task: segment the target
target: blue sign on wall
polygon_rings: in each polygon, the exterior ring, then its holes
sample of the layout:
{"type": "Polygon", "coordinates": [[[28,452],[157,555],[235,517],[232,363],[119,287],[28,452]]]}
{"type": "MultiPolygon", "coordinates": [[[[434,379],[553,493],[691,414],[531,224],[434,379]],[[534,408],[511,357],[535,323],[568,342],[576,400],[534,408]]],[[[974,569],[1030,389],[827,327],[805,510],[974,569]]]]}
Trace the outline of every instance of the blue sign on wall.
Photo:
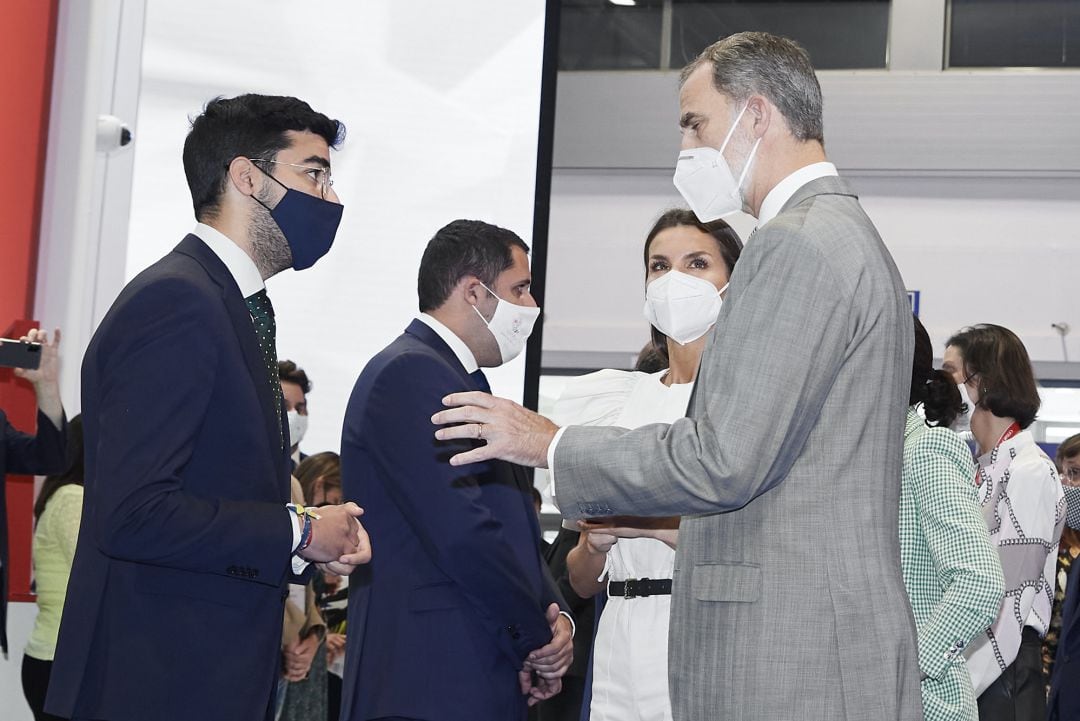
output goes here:
{"type": "Polygon", "coordinates": [[[906,290],[913,314],[918,317],[920,313],[920,290],[906,290]]]}

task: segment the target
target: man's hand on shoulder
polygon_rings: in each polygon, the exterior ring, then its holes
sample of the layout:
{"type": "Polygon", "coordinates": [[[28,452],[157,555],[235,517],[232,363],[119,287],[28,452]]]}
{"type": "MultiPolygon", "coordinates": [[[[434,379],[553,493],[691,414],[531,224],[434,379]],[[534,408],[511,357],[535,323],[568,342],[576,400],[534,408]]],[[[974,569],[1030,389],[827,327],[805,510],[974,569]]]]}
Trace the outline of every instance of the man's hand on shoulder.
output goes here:
{"type": "Polygon", "coordinates": [[[432,415],[432,423],[441,427],[435,433],[436,438],[443,441],[461,439],[482,440],[485,444],[458,454],[450,458],[451,465],[457,466],[497,458],[528,467],[546,468],[548,449],[559,428],[552,421],[511,401],[477,391],[450,394],[442,399],[447,409],[432,415]]]}
{"type": "Polygon", "coordinates": [[[317,509],[318,518],[312,518],[312,537],[310,543],[299,555],[306,560],[320,563],[323,570],[340,575],[348,575],[357,565],[368,563],[371,558],[371,548],[368,536],[358,519],[363,513],[363,509],[352,502],[338,505],[322,506],[317,509]]]}

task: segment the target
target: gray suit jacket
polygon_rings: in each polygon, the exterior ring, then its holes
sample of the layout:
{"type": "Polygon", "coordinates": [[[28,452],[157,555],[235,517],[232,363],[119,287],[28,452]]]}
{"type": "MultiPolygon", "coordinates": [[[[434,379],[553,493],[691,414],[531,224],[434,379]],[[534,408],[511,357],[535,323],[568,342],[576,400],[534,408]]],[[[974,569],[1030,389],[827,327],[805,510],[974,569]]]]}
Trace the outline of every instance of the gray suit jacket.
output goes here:
{"type": "Polygon", "coordinates": [[[676,562],[669,649],[670,687],[675,718],[681,721],[729,720],[802,721],[922,719],[915,627],[901,577],[898,532],[902,447],[913,350],[910,310],[899,273],[876,231],[847,184],[837,177],[814,179],[794,194],[778,216],[760,228],[739,259],[714,333],[705,352],[687,419],[630,430],[607,427],[568,427],[557,446],[553,466],[557,501],[567,517],[625,514],[683,516],[676,562]]]}

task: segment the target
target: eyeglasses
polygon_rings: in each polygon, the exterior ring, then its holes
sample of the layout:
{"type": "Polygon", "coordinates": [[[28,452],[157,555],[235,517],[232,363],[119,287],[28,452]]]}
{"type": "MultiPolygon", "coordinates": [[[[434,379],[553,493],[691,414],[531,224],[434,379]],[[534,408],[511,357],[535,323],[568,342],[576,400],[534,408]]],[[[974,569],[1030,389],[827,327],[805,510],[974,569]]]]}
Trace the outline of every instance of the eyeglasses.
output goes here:
{"type": "Polygon", "coordinates": [[[1070,482],[1080,484],[1080,467],[1067,467],[1060,472],[1062,477],[1069,480],[1070,482]]]}
{"type": "Polygon", "coordinates": [[[270,163],[297,168],[304,170],[311,180],[319,185],[321,198],[325,199],[334,183],[330,168],[318,166],[309,166],[259,158],[251,158],[252,162],[270,163]]]}

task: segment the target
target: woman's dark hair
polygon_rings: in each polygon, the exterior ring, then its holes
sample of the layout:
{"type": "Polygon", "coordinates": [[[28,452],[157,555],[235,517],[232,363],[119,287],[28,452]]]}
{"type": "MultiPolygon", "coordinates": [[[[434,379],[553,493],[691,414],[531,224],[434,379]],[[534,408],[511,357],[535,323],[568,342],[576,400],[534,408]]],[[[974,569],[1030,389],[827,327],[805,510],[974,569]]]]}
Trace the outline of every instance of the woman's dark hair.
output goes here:
{"type": "Polygon", "coordinates": [[[928,333],[917,317],[913,315],[915,341],[909,400],[909,405],[923,404],[927,425],[948,426],[960,415],[968,410],[951,375],[942,370],[933,368],[933,349],[928,333]]]}
{"type": "MultiPolygon", "coordinates": [[[[647,236],[643,253],[646,276],[648,271],[651,243],[662,231],[679,226],[689,226],[709,235],[715,240],[729,275],[733,271],[742,249],[743,245],[737,233],[722,219],[703,224],[690,209],[675,208],[666,211],[657,219],[647,236]]],[[[659,369],[668,368],[669,362],[667,347],[667,336],[653,326],[651,332],[652,352],[646,353],[647,348],[642,350],[639,360],[640,365],[641,356],[645,356],[651,365],[660,364],[659,369]]]]}
{"type": "Polygon", "coordinates": [[[1041,403],[1029,356],[1021,340],[1009,329],[994,324],[979,324],[962,330],[947,340],[946,346],[955,346],[964,362],[963,374],[967,377],[977,376],[979,395],[978,405],[984,407],[996,416],[1014,418],[1021,428],[1027,428],[1035,419],[1041,403]]]}
{"type": "Polygon", "coordinates": [[[300,483],[306,503],[313,503],[313,495],[316,481],[322,479],[324,492],[328,488],[341,487],[341,466],[340,457],[336,452],[326,451],[309,456],[299,463],[293,474],[300,483]]]}
{"type": "Polygon", "coordinates": [[[71,419],[68,423],[67,454],[67,466],[65,471],[59,474],[46,476],[33,509],[35,521],[39,520],[48,502],[58,489],[69,484],[84,485],[84,451],[82,418],[80,414],[71,419]]]}

